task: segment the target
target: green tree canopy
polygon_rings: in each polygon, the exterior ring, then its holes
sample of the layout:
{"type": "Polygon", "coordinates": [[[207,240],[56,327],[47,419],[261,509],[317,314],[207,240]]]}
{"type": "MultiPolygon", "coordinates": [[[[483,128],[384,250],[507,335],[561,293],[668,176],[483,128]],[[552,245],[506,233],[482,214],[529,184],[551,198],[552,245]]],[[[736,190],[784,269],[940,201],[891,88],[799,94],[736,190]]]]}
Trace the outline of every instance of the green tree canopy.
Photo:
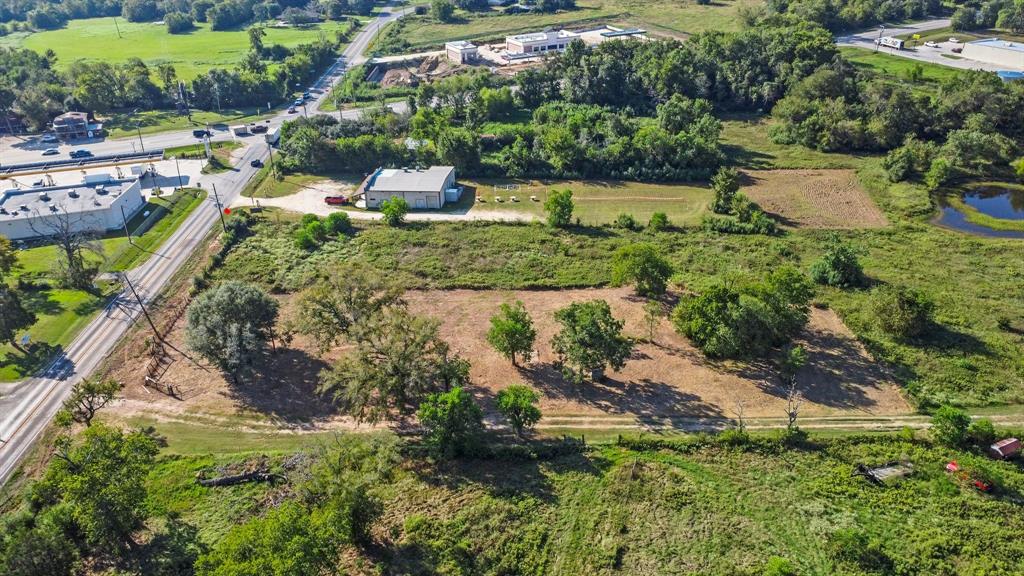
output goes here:
{"type": "Polygon", "coordinates": [[[570,225],[574,208],[571,189],[563,190],[552,190],[544,204],[544,209],[547,214],[547,220],[549,225],[556,227],[566,227],[570,225]]]}
{"type": "Polygon", "coordinates": [[[922,292],[911,288],[890,286],[873,289],[871,297],[873,311],[877,325],[885,332],[899,338],[910,338],[922,335],[932,324],[935,305],[929,296],[922,292]]]}
{"type": "Polygon", "coordinates": [[[443,457],[452,457],[470,454],[478,447],[483,427],[481,409],[477,406],[471,395],[461,387],[456,387],[447,392],[431,394],[420,405],[417,414],[419,421],[426,430],[426,441],[443,457]]]}
{"type": "Polygon", "coordinates": [[[500,312],[490,318],[491,327],[487,334],[487,341],[500,353],[511,361],[513,366],[517,366],[517,356],[527,356],[532,352],[536,336],[536,332],[531,317],[520,300],[512,304],[503,303],[500,308],[500,312]]]}
{"type": "Polygon", "coordinates": [[[188,346],[221,369],[229,373],[237,380],[240,374],[252,367],[272,336],[278,313],[278,303],[256,286],[237,281],[226,281],[200,294],[190,305],[187,312],[185,339],[188,346]]]}
{"type": "Polygon", "coordinates": [[[540,396],[530,387],[523,385],[511,385],[497,393],[497,408],[510,424],[517,435],[521,436],[524,430],[535,425],[541,419],[541,411],[537,406],[540,396]]]}
{"type": "Polygon", "coordinates": [[[98,411],[114,400],[117,394],[122,388],[122,383],[112,379],[86,378],[76,383],[72,388],[71,393],[63,405],[63,411],[68,419],[91,427],[93,419],[98,411]]]}
{"type": "Polygon", "coordinates": [[[24,352],[24,350],[19,343],[20,331],[30,327],[36,323],[36,315],[25,307],[18,292],[4,282],[0,276],[0,341],[8,342],[15,348],[24,352]]]}
{"type": "Polygon", "coordinates": [[[664,294],[666,290],[667,282],[673,272],[673,267],[661,254],[658,248],[649,242],[625,245],[617,250],[612,259],[612,281],[614,285],[633,284],[638,295],[645,296],[654,296],[664,294]]]}
{"type": "Polygon", "coordinates": [[[438,321],[414,316],[404,309],[391,307],[362,323],[359,329],[355,348],[320,375],[320,391],[330,395],[339,408],[360,421],[378,422],[396,413],[407,415],[412,413],[423,398],[432,393],[443,391],[468,382],[469,363],[451,353],[449,347],[438,335],[438,321]]]}
{"type": "Polygon", "coordinates": [[[585,302],[577,302],[555,312],[555,319],[562,327],[552,340],[552,347],[558,355],[563,366],[563,372],[566,378],[579,383],[588,377],[601,375],[607,366],[617,369],[621,368],[632,351],[633,345],[630,339],[622,334],[624,322],[614,318],[607,302],[603,300],[593,300],[585,302]]]}
{"type": "Polygon", "coordinates": [[[149,472],[159,448],[152,437],[140,431],[126,433],[103,424],[95,424],[85,430],[77,441],[64,440],[43,481],[42,493],[51,490],[71,509],[72,518],[90,544],[97,547],[120,550],[132,544],[132,536],[147,517],[145,478],[149,472]]]}
{"type": "Polygon", "coordinates": [[[353,330],[358,330],[365,323],[370,322],[388,306],[404,306],[401,289],[389,281],[377,270],[367,266],[353,264],[333,269],[323,278],[301,293],[298,299],[294,325],[298,332],[312,337],[322,353],[339,344],[350,336],[353,330]]]}
{"type": "Polygon", "coordinates": [[[380,205],[380,209],[383,216],[383,220],[390,226],[395,227],[402,224],[409,210],[409,206],[407,202],[404,198],[397,196],[383,201],[380,205]]]}
{"type": "Polygon", "coordinates": [[[811,265],[810,274],[813,280],[820,284],[845,288],[864,286],[866,279],[862,267],[858,259],[856,252],[849,244],[842,242],[838,236],[834,234],[829,239],[825,252],[819,260],[811,265]]]}
{"type": "Polygon", "coordinates": [[[968,429],[971,423],[970,416],[961,409],[950,406],[941,406],[933,415],[931,422],[931,435],[937,442],[950,447],[958,447],[963,445],[967,439],[968,429]]]}

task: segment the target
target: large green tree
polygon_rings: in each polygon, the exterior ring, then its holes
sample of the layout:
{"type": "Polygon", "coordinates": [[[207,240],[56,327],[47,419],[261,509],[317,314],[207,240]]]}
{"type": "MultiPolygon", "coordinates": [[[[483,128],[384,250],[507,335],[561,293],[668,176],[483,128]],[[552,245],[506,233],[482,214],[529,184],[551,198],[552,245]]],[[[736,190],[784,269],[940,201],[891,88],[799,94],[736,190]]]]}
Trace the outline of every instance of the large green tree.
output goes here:
{"type": "Polygon", "coordinates": [[[386,307],[403,305],[401,289],[389,281],[375,269],[365,266],[351,265],[334,269],[299,296],[294,324],[298,331],[313,338],[322,353],[348,338],[353,330],[357,330],[386,307]]]}
{"type": "Polygon", "coordinates": [[[657,296],[665,293],[668,280],[674,270],[668,260],[662,255],[657,247],[649,242],[625,245],[617,250],[612,259],[612,282],[617,285],[633,284],[638,295],[645,296],[657,296]]]}
{"type": "Polygon", "coordinates": [[[188,346],[221,369],[232,375],[236,382],[242,374],[254,365],[267,343],[273,336],[273,329],[278,313],[278,303],[256,286],[237,281],[226,281],[200,294],[188,307],[185,340],[188,346]]]}
{"type": "Polygon", "coordinates": [[[56,455],[43,481],[42,493],[52,490],[71,510],[71,516],[88,543],[100,549],[121,550],[134,544],[133,535],[143,524],[148,515],[145,481],[158,451],[157,443],[151,436],[142,432],[125,432],[103,424],[95,424],[85,430],[78,440],[65,439],[60,442],[56,455]]]}
{"type": "Polygon", "coordinates": [[[64,417],[89,427],[98,411],[114,400],[117,394],[122,388],[122,384],[114,379],[86,378],[76,383],[72,388],[71,393],[64,403],[62,413],[64,417]]]}
{"type": "Polygon", "coordinates": [[[491,327],[487,334],[487,341],[501,354],[510,360],[513,366],[517,366],[517,357],[526,356],[532,352],[536,336],[536,332],[531,317],[520,300],[512,304],[503,303],[500,308],[500,312],[490,318],[491,327]]]}
{"type": "Polygon", "coordinates": [[[7,341],[15,348],[24,353],[25,351],[20,345],[19,341],[21,331],[34,325],[36,321],[36,317],[34,313],[25,307],[18,292],[4,282],[0,276],[0,341],[7,341]]]}
{"type": "Polygon", "coordinates": [[[511,385],[498,392],[496,399],[498,411],[508,420],[517,436],[521,436],[524,430],[533,426],[541,419],[541,412],[537,405],[540,396],[530,387],[523,385],[511,385]]]}
{"type": "Polygon", "coordinates": [[[574,208],[571,190],[566,189],[564,190],[552,190],[544,204],[544,209],[547,214],[547,220],[550,225],[556,227],[566,227],[570,225],[574,208]]]}
{"type": "Polygon", "coordinates": [[[340,409],[361,421],[377,422],[396,414],[407,415],[413,413],[420,402],[429,394],[445,391],[468,382],[469,363],[450,352],[449,345],[438,336],[438,321],[414,316],[403,308],[391,307],[360,324],[358,331],[358,338],[353,349],[320,375],[320,391],[331,396],[340,409]]]}
{"type": "Polygon", "coordinates": [[[555,312],[555,319],[563,327],[551,340],[552,347],[559,357],[565,377],[579,384],[589,377],[601,378],[606,367],[621,369],[634,348],[632,341],[622,333],[624,322],[613,317],[608,303],[603,300],[594,300],[574,303],[555,312]]]}

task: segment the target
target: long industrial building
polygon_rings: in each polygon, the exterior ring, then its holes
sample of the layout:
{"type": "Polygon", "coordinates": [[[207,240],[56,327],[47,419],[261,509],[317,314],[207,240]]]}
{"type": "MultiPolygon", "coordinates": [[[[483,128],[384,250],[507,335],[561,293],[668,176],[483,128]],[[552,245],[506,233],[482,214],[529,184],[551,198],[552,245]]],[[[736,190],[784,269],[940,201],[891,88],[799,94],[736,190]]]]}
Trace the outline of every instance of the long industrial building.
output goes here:
{"type": "Polygon", "coordinates": [[[75,232],[89,232],[102,233],[123,227],[125,221],[132,218],[145,204],[139,179],[116,179],[106,174],[87,176],[81,184],[61,186],[20,188],[11,188],[0,192],[0,234],[12,240],[26,240],[51,236],[60,228],[66,227],[75,232]]]}
{"type": "Polygon", "coordinates": [[[1013,70],[1024,71],[1024,43],[1008,41],[997,38],[990,38],[966,43],[963,48],[962,56],[971,60],[1004,66],[1013,70]]]}
{"type": "Polygon", "coordinates": [[[460,191],[455,187],[456,175],[454,166],[435,166],[428,169],[411,169],[407,168],[393,169],[380,168],[367,178],[361,189],[365,193],[366,207],[378,209],[383,201],[396,197],[403,197],[412,209],[439,209],[447,202],[454,202],[459,199],[460,191]]]}

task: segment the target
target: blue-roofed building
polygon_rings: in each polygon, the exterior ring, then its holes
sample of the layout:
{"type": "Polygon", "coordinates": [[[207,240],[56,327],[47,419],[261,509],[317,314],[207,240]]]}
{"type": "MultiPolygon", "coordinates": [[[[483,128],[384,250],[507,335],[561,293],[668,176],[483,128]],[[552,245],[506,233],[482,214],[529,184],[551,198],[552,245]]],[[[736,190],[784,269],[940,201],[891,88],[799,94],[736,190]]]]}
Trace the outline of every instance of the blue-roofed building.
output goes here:
{"type": "Polygon", "coordinates": [[[1024,43],[1004,40],[997,38],[989,38],[966,43],[962,52],[962,56],[972,60],[994,64],[1013,70],[1024,71],[1024,43]]]}
{"type": "Polygon", "coordinates": [[[997,74],[1004,82],[1017,81],[1024,80],[1024,72],[1010,71],[998,71],[997,74]]]}

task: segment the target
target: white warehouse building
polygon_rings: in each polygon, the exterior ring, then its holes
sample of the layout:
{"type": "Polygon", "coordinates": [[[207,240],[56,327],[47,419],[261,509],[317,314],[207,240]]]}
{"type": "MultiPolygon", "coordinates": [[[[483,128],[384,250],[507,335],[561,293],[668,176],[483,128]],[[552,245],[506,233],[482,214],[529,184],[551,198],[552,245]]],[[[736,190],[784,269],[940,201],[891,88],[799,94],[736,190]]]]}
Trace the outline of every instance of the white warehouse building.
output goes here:
{"type": "Polygon", "coordinates": [[[403,197],[412,209],[438,209],[448,202],[454,202],[459,199],[460,191],[455,185],[456,176],[454,166],[435,166],[428,169],[412,169],[408,168],[392,169],[380,168],[368,177],[362,186],[368,208],[379,208],[382,202],[394,197],[403,197]]]}
{"type": "Polygon", "coordinates": [[[1024,71],[1024,43],[1008,41],[997,38],[990,38],[968,42],[964,46],[961,55],[965,58],[1006,67],[1010,69],[1024,71]]]}
{"type": "Polygon", "coordinates": [[[574,40],[580,38],[580,34],[566,30],[548,31],[510,36],[506,38],[506,51],[511,55],[536,54],[564,51],[567,46],[574,40]]]}
{"type": "Polygon", "coordinates": [[[145,205],[139,179],[115,179],[106,174],[87,176],[82,184],[50,187],[12,188],[0,192],[0,234],[12,240],[23,240],[51,236],[66,223],[74,232],[89,232],[102,233],[124,227],[125,220],[130,219],[145,205]]]}

